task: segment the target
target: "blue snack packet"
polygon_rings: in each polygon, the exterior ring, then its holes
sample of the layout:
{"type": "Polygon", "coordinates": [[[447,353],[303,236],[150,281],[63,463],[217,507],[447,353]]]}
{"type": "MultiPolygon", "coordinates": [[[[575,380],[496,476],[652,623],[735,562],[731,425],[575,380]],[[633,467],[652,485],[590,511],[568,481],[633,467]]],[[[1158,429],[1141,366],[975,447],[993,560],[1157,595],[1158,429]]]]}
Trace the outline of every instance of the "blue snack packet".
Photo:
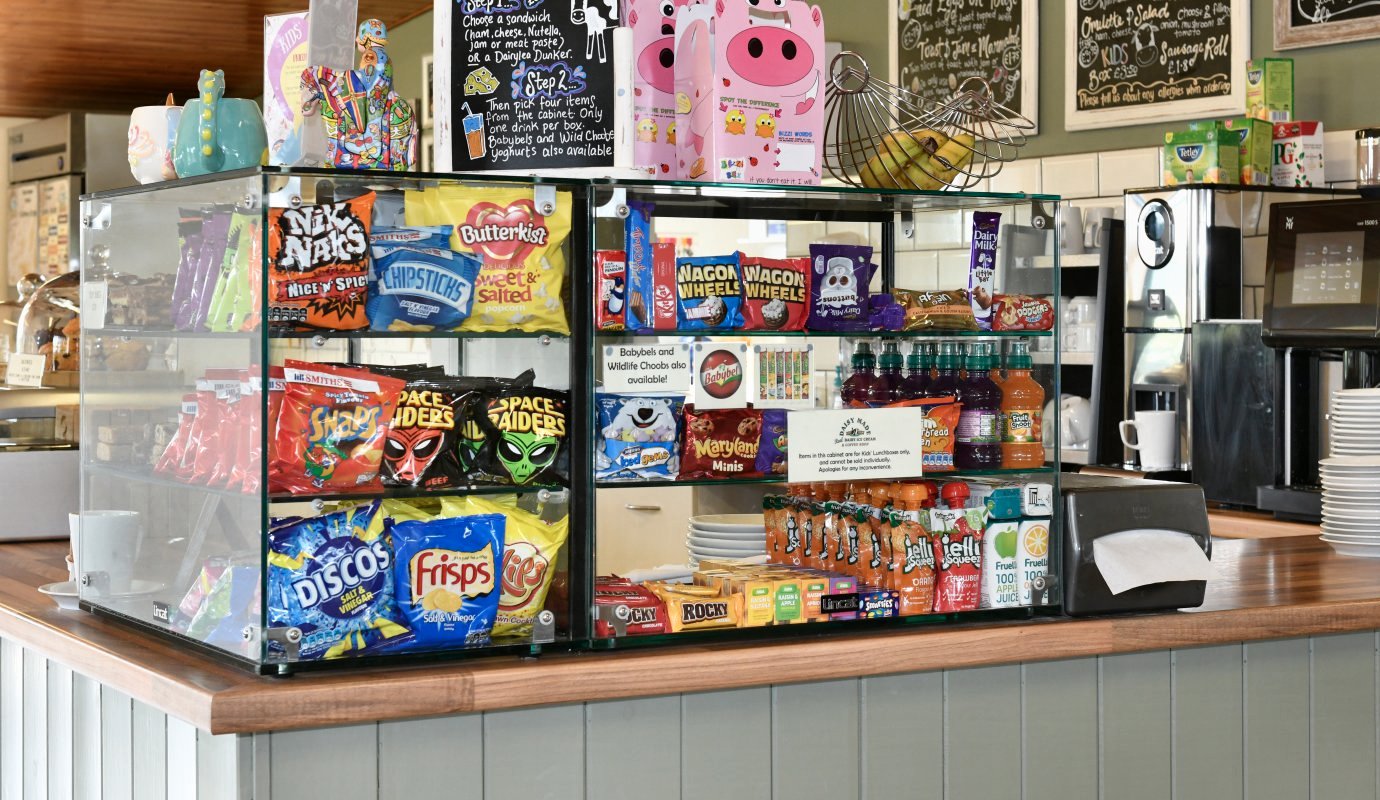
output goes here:
{"type": "Polygon", "coordinates": [[[742,328],[744,323],[741,307],[743,295],[739,252],[722,256],[677,258],[676,274],[678,329],[682,331],[701,330],[730,330],[742,328]]]}
{"type": "Polygon", "coordinates": [[[601,449],[596,456],[596,479],[613,481],[622,480],[673,480],[679,472],[677,437],[684,399],[678,396],[621,395],[601,393],[595,398],[599,416],[601,449]]]}
{"type": "Polygon", "coordinates": [[[653,329],[653,310],[655,301],[653,264],[654,244],[651,225],[652,203],[628,202],[629,212],[625,222],[626,288],[626,300],[624,308],[626,330],[632,332],[647,332],[653,329]]]}
{"type": "Polygon", "coordinates": [[[488,644],[496,618],[502,588],[501,569],[503,562],[506,518],[500,514],[482,514],[422,521],[412,520],[390,524],[396,555],[393,573],[401,608],[416,636],[403,649],[436,649],[488,644]]]}
{"type": "MultiPolygon", "coordinates": [[[[395,556],[385,531],[373,523],[380,504],[376,501],[269,529],[268,538],[268,622],[271,627],[296,627],[302,632],[298,659],[312,660],[362,654],[397,645],[413,636],[395,607],[392,567],[395,556]]],[[[267,644],[269,655],[287,656],[281,643],[271,640],[267,644]]]]}
{"type": "Polygon", "coordinates": [[[450,246],[451,225],[419,228],[377,228],[370,238],[374,263],[366,309],[372,330],[453,330],[470,316],[475,296],[475,284],[483,262],[472,255],[453,251],[450,246]]]}

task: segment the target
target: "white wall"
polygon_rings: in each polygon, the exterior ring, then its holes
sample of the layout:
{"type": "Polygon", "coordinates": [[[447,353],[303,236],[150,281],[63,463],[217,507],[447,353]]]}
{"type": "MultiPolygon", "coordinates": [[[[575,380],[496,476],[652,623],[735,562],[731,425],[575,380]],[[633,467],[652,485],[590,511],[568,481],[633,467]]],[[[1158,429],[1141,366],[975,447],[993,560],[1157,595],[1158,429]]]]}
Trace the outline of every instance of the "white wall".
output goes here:
{"type": "MultiPolygon", "coordinates": [[[[8,236],[8,219],[9,213],[7,167],[9,161],[8,138],[4,131],[15,125],[31,121],[33,119],[18,117],[0,117],[0,236],[8,236]]],[[[0,279],[9,274],[7,261],[8,247],[0,247],[0,279]]],[[[4,280],[0,292],[0,299],[9,299],[13,297],[14,287],[9,284],[8,280],[4,280]]]]}

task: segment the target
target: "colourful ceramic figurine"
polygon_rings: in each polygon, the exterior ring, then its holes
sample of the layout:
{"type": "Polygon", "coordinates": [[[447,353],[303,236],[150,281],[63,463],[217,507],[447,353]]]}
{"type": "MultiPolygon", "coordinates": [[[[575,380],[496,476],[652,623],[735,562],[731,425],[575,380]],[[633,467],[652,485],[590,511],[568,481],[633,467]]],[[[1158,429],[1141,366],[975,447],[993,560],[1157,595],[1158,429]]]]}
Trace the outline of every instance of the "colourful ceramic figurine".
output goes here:
{"type": "Polygon", "coordinates": [[[407,171],[415,161],[417,141],[417,125],[411,106],[393,90],[393,68],[384,48],[387,43],[387,30],[381,21],[371,18],[360,25],[356,43],[362,54],[359,68],[340,73],[327,67],[308,67],[302,74],[303,115],[311,116],[319,110],[328,140],[327,164],[338,168],[407,171]]]}
{"type": "Polygon", "coordinates": [[[263,119],[256,102],[246,99],[227,99],[223,97],[225,86],[223,71],[202,70],[198,84],[198,98],[187,102],[178,124],[173,159],[177,176],[185,177],[257,166],[263,163],[267,142],[263,119]]]}

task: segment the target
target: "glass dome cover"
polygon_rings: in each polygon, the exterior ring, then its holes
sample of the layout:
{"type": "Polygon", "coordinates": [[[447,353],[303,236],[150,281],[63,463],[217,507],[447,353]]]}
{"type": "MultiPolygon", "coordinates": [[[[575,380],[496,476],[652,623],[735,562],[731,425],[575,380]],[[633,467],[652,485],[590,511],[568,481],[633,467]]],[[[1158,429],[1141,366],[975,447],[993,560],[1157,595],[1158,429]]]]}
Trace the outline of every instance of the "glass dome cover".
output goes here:
{"type": "Polygon", "coordinates": [[[16,348],[19,353],[45,355],[48,360],[47,368],[51,371],[77,371],[79,363],[80,341],[80,272],[73,271],[53,278],[38,288],[25,304],[19,316],[16,339],[16,348]]]}

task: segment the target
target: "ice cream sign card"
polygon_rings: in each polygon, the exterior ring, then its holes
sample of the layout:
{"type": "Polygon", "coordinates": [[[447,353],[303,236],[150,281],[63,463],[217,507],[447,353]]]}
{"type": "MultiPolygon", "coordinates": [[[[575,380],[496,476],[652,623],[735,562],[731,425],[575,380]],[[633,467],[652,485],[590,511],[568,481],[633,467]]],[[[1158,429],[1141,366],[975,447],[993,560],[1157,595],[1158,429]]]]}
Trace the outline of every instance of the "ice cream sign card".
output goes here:
{"type": "Polygon", "coordinates": [[[435,44],[436,64],[435,82],[437,133],[436,168],[443,171],[495,170],[514,171],[565,168],[613,167],[626,125],[614,106],[619,87],[613,45],[620,22],[619,0],[436,0],[435,44]]]}
{"type": "Polygon", "coordinates": [[[825,83],[829,77],[824,59],[824,28],[821,10],[800,0],[719,0],[682,6],[676,14],[674,63],[676,172],[681,179],[748,183],[819,184],[824,122],[825,83]]]}

